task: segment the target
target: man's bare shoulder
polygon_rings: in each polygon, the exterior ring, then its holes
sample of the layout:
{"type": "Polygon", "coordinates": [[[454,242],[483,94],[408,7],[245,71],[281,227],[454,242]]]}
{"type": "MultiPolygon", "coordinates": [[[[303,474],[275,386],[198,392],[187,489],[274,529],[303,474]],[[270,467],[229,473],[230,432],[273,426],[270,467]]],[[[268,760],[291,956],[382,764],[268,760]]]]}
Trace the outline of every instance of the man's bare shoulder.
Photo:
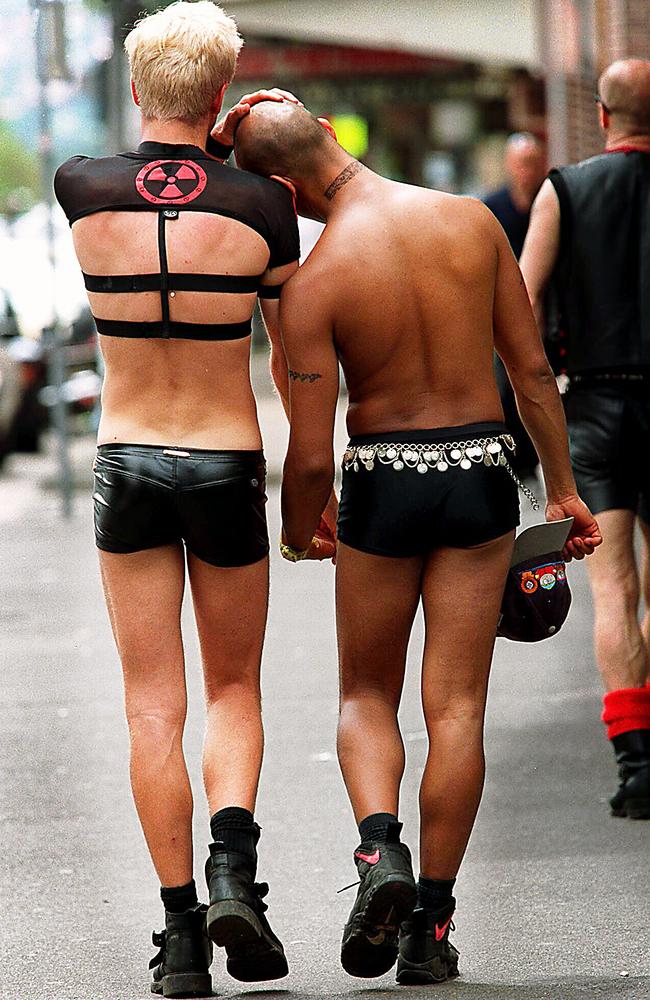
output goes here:
{"type": "Polygon", "coordinates": [[[472,226],[487,233],[496,231],[495,227],[496,219],[490,209],[479,199],[471,196],[449,194],[441,192],[433,192],[438,196],[439,206],[444,212],[461,220],[466,225],[472,226]]]}
{"type": "Polygon", "coordinates": [[[391,199],[398,212],[403,208],[407,209],[410,206],[419,212],[434,213],[436,219],[451,224],[455,224],[464,232],[470,229],[486,237],[491,233],[493,238],[498,232],[499,226],[492,212],[478,199],[470,196],[453,194],[447,192],[410,185],[398,182],[391,182],[391,199]]]}
{"type": "Polygon", "coordinates": [[[304,308],[305,302],[309,302],[312,307],[315,303],[319,309],[325,308],[331,297],[332,288],[337,283],[332,281],[336,268],[336,258],[325,249],[324,243],[327,231],[325,230],[318,242],[305,261],[285,284],[282,292],[281,305],[284,310],[290,310],[296,307],[300,310],[304,308]]]}

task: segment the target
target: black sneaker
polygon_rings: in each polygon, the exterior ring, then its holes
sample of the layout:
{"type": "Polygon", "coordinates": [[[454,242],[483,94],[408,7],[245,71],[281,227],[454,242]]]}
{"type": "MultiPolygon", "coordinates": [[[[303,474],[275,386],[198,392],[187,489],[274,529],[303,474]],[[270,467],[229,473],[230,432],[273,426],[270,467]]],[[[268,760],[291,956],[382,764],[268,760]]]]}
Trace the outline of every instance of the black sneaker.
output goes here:
{"type": "Polygon", "coordinates": [[[620,783],[619,788],[610,801],[612,815],[634,819],[650,819],[650,730],[637,730],[615,736],[612,740],[618,765],[620,783]]]}
{"type": "Polygon", "coordinates": [[[412,869],[411,857],[408,847],[398,841],[402,825],[398,823],[390,823],[387,842],[380,843],[372,842],[361,843],[353,855],[361,878],[356,900],[344,930],[341,953],[341,961],[346,973],[359,978],[374,978],[382,975],[392,967],[397,957],[399,925],[411,914],[417,900],[417,891],[412,869]]]}
{"type": "Polygon", "coordinates": [[[148,967],[154,971],[151,992],[167,998],[212,997],[212,981],[209,971],[212,959],[212,946],[206,934],[205,921],[207,906],[198,905],[181,913],[165,913],[165,931],[151,935],[153,944],[161,950],[150,962],[148,967]]]}
{"type": "Polygon", "coordinates": [[[399,945],[399,954],[396,977],[397,983],[401,985],[427,985],[441,982],[459,976],[458,965],[459,951],[449,942],[449,931],[455,929],[452,920],[455,903],[436,913],[417,907],[401,929],[399,945]]]}
{"type": "Polygon", "coordinates": [[[267,883],[255,883],[256,859],[233,851],[227,851],[221,842],[210,844],[210,856],[206,863],[206,878],[208,883],[210,903],[207,915],[207,932],[212,941],[227,951],[227,971],[234,978],[243,982],[256,982],[280,979],[286,976],[289,970],[282,944],[272,930],[265,916],[268,907],[263,901],[269,890],[267,883]]]}

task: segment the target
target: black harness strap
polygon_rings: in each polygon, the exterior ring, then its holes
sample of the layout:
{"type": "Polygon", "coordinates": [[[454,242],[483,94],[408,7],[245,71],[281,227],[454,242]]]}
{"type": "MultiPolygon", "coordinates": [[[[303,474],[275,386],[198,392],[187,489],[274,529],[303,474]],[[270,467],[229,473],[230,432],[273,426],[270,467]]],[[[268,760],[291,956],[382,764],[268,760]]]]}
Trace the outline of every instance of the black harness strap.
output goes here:
{"type": "Polygon", "coordinates": [[[167,218],[178,218],[178,212],[173,210],[161,210],[158,214],[158,245],[160,268],[160,292],[162,316],[162,338],[169,338],[170,334],[169,287],[169,279],[166,248],[166,224],[167,218]]]}
{"type": "Polygon", "coordinates": [[[159,338],[215,341],[243,339],[251,335],[253,321],[249,320],[240,323],[212,324],[199,324],[169,321],[165,327],[164,321],[146,322],[108,320],[95,317],[95,322],[98,332],[102,335],[129,338],[159,338]]]}
{"type": "Polygon", "coordinates": [[[284,286],[282,284],[273,286],[265,285],[260,285],[258,289],[258,297],[261,299],[271,300],[280,298],[282,290],[284,286]]]}
{"type": "MultiPolygon", "coordinates": [[[[195,273],[172,273],[167,274],[169,290],[180,291],[200,291],[231,294],[254,293],[258,292],[260,276],[238,275],[222,275],[195,273]]],[[[161,292],[161,274],[115,275],[108,276],[92,275],[83,273],[85,288],[91,292],[110,293],[161,292]]]]}
{"type": "Polygon", "coordinates": [[[86,272],[82,272],[86,290],[90,292],[109,293],[123,293],[160,291],[160,274],[153,274],[113,275],[108,276],[87,274],[86,272]]]}

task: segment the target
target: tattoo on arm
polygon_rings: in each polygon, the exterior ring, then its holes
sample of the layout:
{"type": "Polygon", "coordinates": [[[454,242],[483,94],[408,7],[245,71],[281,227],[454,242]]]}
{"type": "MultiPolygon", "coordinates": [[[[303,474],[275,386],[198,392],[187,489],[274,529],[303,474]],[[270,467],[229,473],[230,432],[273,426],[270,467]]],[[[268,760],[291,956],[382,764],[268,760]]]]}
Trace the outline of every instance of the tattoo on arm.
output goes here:
{"type": "Polygon", "coordinates": [[[322,378],[322,373],[303,373],[290,369],[288,371],[289,378],[295,381],[313,383],[322,378]]]}
{"type": "Polygon", "coordinates": [[[328,200],[332,200],[338,191],[362,170],[364,169],[363,165],[357,161],[352,161],[334,180],[326,190],[324,194],[328,200]]]}

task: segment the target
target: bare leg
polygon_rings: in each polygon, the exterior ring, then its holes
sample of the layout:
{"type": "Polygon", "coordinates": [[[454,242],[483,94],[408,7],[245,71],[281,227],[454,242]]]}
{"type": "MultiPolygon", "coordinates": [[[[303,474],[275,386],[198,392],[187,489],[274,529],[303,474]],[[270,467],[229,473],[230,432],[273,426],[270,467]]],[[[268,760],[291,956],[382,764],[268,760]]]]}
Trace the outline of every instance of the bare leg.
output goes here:
{"type": "Polygon", "coordinates": [[[340,765],[357,822],[371,814],[379,812],[398,813],[399,789],[405,765],[404,749],[397,718],[403,683],[407,645],[419,600],[422,559],[396,559],[366,554],[339,543],[336,576],[337,625],[340,667],[340,715],[338,733],[338,752],[340,765]]]}
{"type": "Polygon", "coordinates": [[[250,566],[229,568],[214,567],[188,553],[188,564],[194,606],[202,654],[207,712],[207,721],[203,763],[204,782],[211,814],[226,806],[238,806],[254,811],[263,753],[263,734],[260,692],[260,666],[268,603],[268,557],[250,566]]]}
{"type": "Polygon", "coordinates": [[[648,673],[646,677],[646,683],[650,683],[650,525],[640,518],[638,522],[641,530],[643,555],[642,560],[641,590],[645,606],[645,611],[641,626],[641,630],[646,649],[648,668],[648,673]]]}
{"type": "Polygon", "coordinates": [[[638,620],[639,606],[639,577],[634,548],[635,514],[626,510],[609,510],[599,514],[598,519],[604,542],[587,561],[595,608],[595,646],[597,662],[607,691],[644,686],[648,674],[648,652],[638,620]]]}
{"type": "Polygon", "coordinates": [[[514,532],[481,546],[471,549],[441,549],[431,554],[426,563],[422,583],[422,596],[425,613],[426,633],[422,679],[422,697],[429,742],[429,752],[420,790],[421,831],[420,846],[420,872],[430,879],[447,880],[455,877],[465,852],[482,793],[484,773],[483,729],[487,686],[503,589],[512,551],[514,532]]]}
{"type": "Polygon", "coordinates": [[[186,884],[193,878],[192,825],[193,800],[183,752],[182,742],[186,713],[186,694],[183,650],[180,623],[180,612],[184,586],[184,556],[180,546],[168,546],[130,554],[100,553],[101,574],[112,627],[124,674],[125,704],[130,737],[130,772],[134,800],[153,863],[162,885],[170,887],[186,884]]]}

